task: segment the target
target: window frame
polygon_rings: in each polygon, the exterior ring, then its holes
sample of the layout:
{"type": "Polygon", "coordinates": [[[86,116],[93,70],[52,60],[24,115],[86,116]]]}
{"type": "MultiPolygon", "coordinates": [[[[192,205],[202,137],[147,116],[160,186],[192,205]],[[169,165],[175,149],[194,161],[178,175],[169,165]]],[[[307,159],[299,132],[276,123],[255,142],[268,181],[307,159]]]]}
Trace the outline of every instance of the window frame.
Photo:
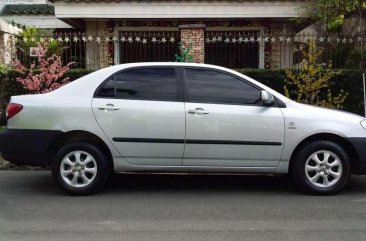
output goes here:
{"type": "Polygon", "coordinates": [[[129,67],[118,71],[107,77],[98,87],[95,91],[93,97],[93,98],[104,99],[116,99],[127,100],[148,101],[156,101],[175,102],[184,102],[183,91],[181,76],[179,68],[179,66],[175,66],[163,65],[159,66],[155,65],[151,66],[145,65],[147,66],[141,66],[129,67]],[[175,80],[177,88],[177,91],[175,100],[163,100],[136,98],[129,98],[117,97],[116,92],[117,91],[116,86],[117,80],[116,82],[116,77],[117,75],[130,70],[147,69],[154,69],[152,68],[159,69],[163,68],[170,69],[174,69],[175,73],[175,80]],[[112,78],[114,78],[114,96],[112,97],[108,97],[98,96],[100,89],[104,87],[104,85],[112,78]]]}
{"type": "MultiPolygon", "coordinates": [[[[230,105],[251,106],[264,106],[263,103],[260,98],[256,101],[258,102],[252,104],[248,103],[236,103],[205,101],[201,101],[199,102],[195,101],[191,101],[189,94],[188,81],[186,73],[186,69],[192,69],[205,70],[217,72],[223,74],[228,75],[251,86],[261,92],[263,89],[256,85],[232,73],[217,69],[204,67],[183,66],[181,70],[181,77],[183,81],[184,82],[183,87],[185,102],[194,103],[216,104],[225,105],[230,105]]],[[[275,103],[270,107],[278,107],[278,104],[275,97],[275,103]]]]}

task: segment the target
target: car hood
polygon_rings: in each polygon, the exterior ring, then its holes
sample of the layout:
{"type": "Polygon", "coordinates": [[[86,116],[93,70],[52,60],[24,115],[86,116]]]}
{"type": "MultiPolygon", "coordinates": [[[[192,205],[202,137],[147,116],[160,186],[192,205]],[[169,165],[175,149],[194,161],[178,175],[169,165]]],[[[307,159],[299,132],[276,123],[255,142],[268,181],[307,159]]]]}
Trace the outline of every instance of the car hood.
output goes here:
{"type": "Polygon", "coordinates": [[[360,123],[365,117],[345,111],[327,108],[321,107],[305,104],[298,103],[293,101],[286,103],[288,108],[292,110],[291,113],[295,113],[302,116],[306,118],[307,117],[313,119],[320,119],[338,121],[356,123],[360,123]]]}

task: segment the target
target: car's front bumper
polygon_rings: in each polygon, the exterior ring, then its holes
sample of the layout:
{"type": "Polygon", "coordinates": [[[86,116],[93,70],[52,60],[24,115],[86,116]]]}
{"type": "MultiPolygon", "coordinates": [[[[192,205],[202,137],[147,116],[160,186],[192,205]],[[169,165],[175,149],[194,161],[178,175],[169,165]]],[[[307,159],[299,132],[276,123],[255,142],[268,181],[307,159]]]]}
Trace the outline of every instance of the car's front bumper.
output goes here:
{"type": "Polygon", "coordinates": [[[56,139],[62,132],[61,131],[47,130],[16,129],[7,129],[0,133],[0,152],[4,159],[16,165],[44,166],[46,166],[48,158],[49,151],[52,144],[56,139]]]}
{"type": "Polygon", "coordinates": [[[358,162],[357,163],[353,162],[353,165],[352,170],[353,174],[362,175],[366,174],[366,138],[348,138],[348,140],[352,145],[356,151],[357,152],[353,154],[356,154],[358,158],[358,162]]]}

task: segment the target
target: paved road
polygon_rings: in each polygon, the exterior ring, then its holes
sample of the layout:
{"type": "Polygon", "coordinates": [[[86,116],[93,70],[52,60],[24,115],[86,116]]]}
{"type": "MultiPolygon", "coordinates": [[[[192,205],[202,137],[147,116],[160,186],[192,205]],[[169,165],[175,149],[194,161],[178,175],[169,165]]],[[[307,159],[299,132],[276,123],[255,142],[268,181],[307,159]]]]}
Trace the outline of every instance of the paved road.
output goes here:
{"type": "Polygon", "coordinates": [[[54,240],[71,241],[86,240],[134,240],[138,241],[193,240],[282,240],[343,240],[366,240],[366,177],[353,177],[347,189],[337,196],[321,197],[305,195],[297,191],[286,177],[244,176],[210,176],[200,175],[196,176],[148,175],[117,175],[103,192],[94,196],[82,197],[69,197],[60,192],[54,184],[48,172],[5,172],[0,172],[0,241],[24,240],[29,241],[54,240]]]}

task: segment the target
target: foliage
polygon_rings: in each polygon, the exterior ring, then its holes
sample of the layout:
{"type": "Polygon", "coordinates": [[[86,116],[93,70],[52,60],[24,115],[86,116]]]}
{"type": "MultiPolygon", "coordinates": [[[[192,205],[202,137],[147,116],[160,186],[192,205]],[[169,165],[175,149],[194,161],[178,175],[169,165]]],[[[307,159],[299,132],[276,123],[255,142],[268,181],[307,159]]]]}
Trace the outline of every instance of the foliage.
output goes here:
{"type": "Polygon", "coordinates": [[[30,93],[46,93],[58,88],[68,83],[69,79],[63,77],[73,63],[69,63],[65,66],[63,66],[61,61],[61,57],[55,54],[50,57],[45,57],[48,51],[39,44],[40,55],[38,58],[38,63],[33,62],[30,67],[30,69],[26,69],[24,65],[18,60],[15,60],[15,67],[17,71],[26,76],[22,77],[17,77],[16,81],[20,82],[24,88],[30,91],[30,93]]]}
{"type": "Polygon", "coordinates": [[[175,55],[176,62],[194,62],[193,57],[194,56],[190,53],[192,49],[192,44],[191,44],[187,47],[183,46],[180,42],[179,44],[179,51],[180,55],[178,54],[175,55]]]}
{"type": "Polygon", "coordinates": [[[286,71],[282,69],[241,69],[236,71],[238,71],[238,72],[248,76],[254,79],[263,84],[268,86],[277,91],[283,94],[284,94],[284,92],[283,87],[285,82],[286,76],[286,71]]]}
{"type": "Polygon", "coordinates": [[[6,75],[9,69],[7,66],[8,65],[2,64],[0,64],[0,76],[2,76],[6,75]]]}
{"type": "Polygon", "coordinates": [[[301,50],[303,55],[305,58],[300,64],[300,71],[286,70],[287,80],[287,85],[284,86],[286,96],[296,99],[298,102],[332,108],[343,108],[342,104],[343,104],[348,94],[342,90],[337,96],[334,96],[330,88],[330,81],[334,75],[334,70],[332,70],[332,64],[330,61],[328,64],[322,63],[321,64],[317,63],[318,58],[322,55],[322,50],[316,47],[315,42],[310,42],[308,51],[301,50]],[[290,87],[291,91],[288,91],[290,87]]]}
{"type": "Polygon", "coordinates": [[[353,49],[348,52],[348,53],[349,54],[344,57],[346,58],[345,65],[347,69],[354,69],[361,68],[365,69],[366,68],[365,63],[366,50],[354,49],[353,49]]]}
{"type": "Polygon", "coordinates": [[[9,70],[7,66],[3,64],[0,64],[0,119],[1,121],[1,117],[5,115],[5,107],[1,100],[5,99],[4,98],[4,81],[6,74],[7,76],[8,70],[9,70]]]}
{"type": "Polygon", "coordinates": [[[54,39],[49,40],[49,38],[46,43],[47,43],[47,52],[48,56],[50,56],[54,54],[57,55],[62,55],[62,53],[65,48],[65,47],[62,46],[60,42],[54,39]]]}
{"type": "Polygon", "coordinates": [[[366,69],[366,50],[364,50],[360,48],[356,48],[352,46],[344,45],[332,45],[326,48],[326,55],[331,59],[333,64],[332,67],[336,69],[342,68],[342,67],[346,69],[366,69]]]}
{"type": "Polygon", "coordinates": [[[327,25],[327,30],[338,30],[342,26],[344,18],[346,14],[356,10],[365,9],[366,7],[366,0],[306,0],[306,3],[302,9],[305,16],[313,19],[314,20],[323,20],[327,25]]]}
{"type": "Polygon", "coordinates": [[[29,68],[32,61],[29,56],[29,52],[31,47],[36,47],[40,45],[48,49],[46,53],[49,58],[52,54],[61,55],[64,49],[65,49],[60,42],[54,39],[45,38],[45,36],[52,36],[52,32],[48,30],[40,29],[33,27],[26,27],[26,25],[18,35],[18,40],[16,44],[17,49],[19,53],[23,55],[22,60],[23,64],[28,68],[29,68]]]}
{"type": "Polygon", "coordinates": [[[71,69],[65,73],[65,77],[69,78],[71,82],[72,81],[82,77],[95,71],[96,70],[90,69],[71,69]]]}

